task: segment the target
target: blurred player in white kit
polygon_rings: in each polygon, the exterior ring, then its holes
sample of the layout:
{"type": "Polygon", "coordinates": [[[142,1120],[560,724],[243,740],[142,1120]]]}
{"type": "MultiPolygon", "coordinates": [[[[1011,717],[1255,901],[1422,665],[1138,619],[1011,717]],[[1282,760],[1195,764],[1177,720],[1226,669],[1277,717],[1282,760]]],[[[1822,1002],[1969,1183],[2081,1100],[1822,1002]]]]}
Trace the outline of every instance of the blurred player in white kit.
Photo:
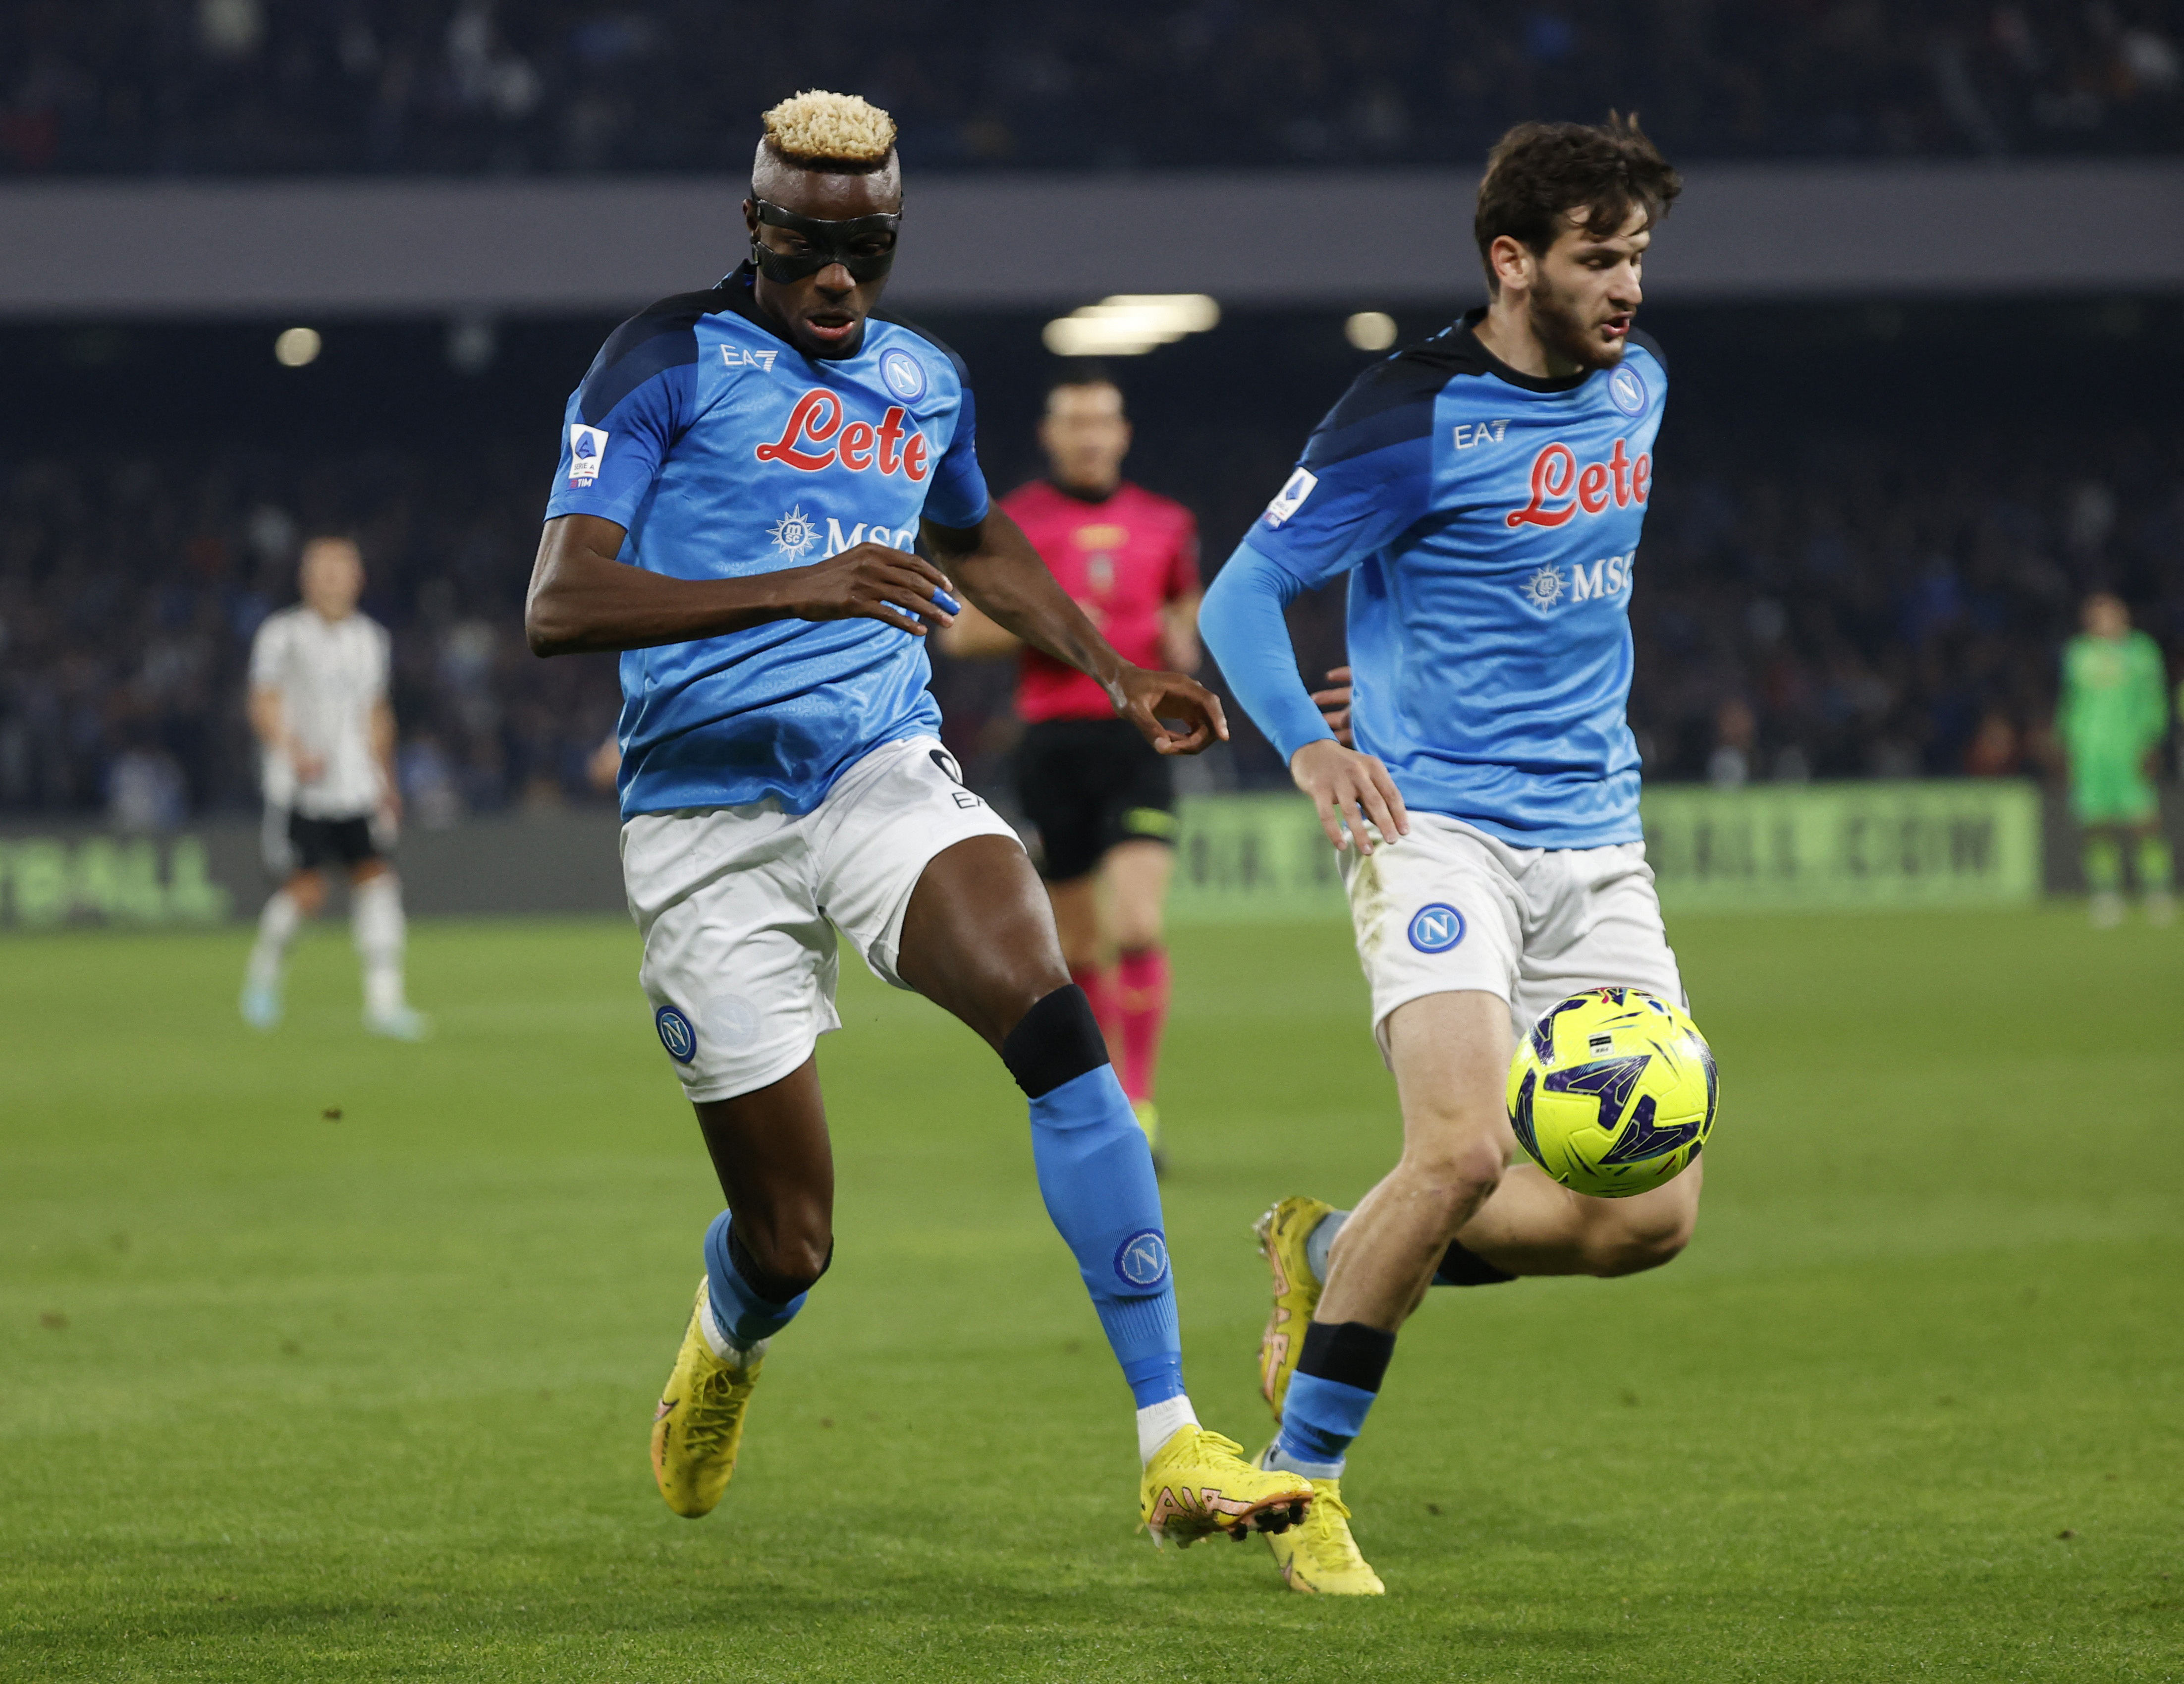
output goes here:
{"type": "Polygon", "coordinates": [[[287,949],[303,921],[324,906],[328,866],[346,867],[350,878],[353,935],[362,967],[366,1030],[398,1040],[420,1040],[430,1026],[406,1001],[403,967],[406,929],[398,880],[385,855],[399,817],[399,794],[392,761],[396,733],[389,697],[390,639],[384,628],[357,610],[365,576],[358,546],[345,538],[321,537],[305,544],[299,568],[301,604],[269,616],[255,635],[250,663],[248,716],[262,750],[267,868],[285,881],[266,901],[248,966],[239,1009],[253,1028],[270,1031],[282,1017],[281,979],[287,949]]]}

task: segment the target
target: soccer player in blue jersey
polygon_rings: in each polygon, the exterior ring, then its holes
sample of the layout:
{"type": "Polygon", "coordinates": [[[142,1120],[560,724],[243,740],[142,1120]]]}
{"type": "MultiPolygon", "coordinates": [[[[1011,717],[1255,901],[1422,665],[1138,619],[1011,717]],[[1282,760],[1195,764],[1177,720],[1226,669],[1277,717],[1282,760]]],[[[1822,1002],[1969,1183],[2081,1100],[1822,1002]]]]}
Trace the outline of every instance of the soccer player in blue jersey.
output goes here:
{"type": "Polygon", "coordinates": [[[693,1103],[728,1207],[704,1236],[705,1278],[652,1430],[656,1481],[675,1513],[702,1516],[725,1492],[768,1344],[794,1319],[833,1257],[833,1169],[813,1044],[836,1027],[837,928],[882,979],[936,1001],[993,1046],[1028,1096],[1040,1192],[1077,1264],[1137,1404],[1141,1516],[1157,1539],[1287,1529],[1311,1506],[1307,1480],[1246,1464],[1236,1444],[1200,1428],[1183,1385],[1173,1285],[1150,1156],[1085,995],[1069,979],[1045,891],[1012,830],[966,787],[939,739],[923,638],[954,620],[953,587],[1022,640],[1090,675],[1160,752],[1192,754],[1226,732],[1217,702],[1192,679],[1123,663],[988,495],[974,449],[973,398],[963,362],[928,335],[872,315],[895,252],[902,197],[892,120],[859,98],[810,92],[769,111],[745,209],[751,259],[711,289],[663,300],[614,332],[572,398],[526,619],[534,651],[623,650],[620,732],[623,867],[660,1042],[693,1103]]]}
{"type": "Polygon", "coordinates": [[[1634,121],[1599,126],[1524,124],[1496,145],[1479,191],[1475,223],[1490,303],[1362,373],[1309,440],[1299,466],[1220,573],[1203,606],[1202,633],[1240,700],[1280,750],[1342,857],[1376,1035],[1396,1080],[1405,1135],[1399,1163],[1349,1213],[1309,1198],[1284,1199],[1259,1224],[1277,1297],[1261,1358],[1262,1386],[1282,1424],[1260,1464],[1312,1477],[1321,1497],[1303,1525],[1270,1540],[1288,1582],[1301,1590],[1375,1595],[1384,1586],[1357,1550],[1336,1484],[1407,1319],[1429,1284],[1483,1285],[1525,1274],[1620,1274],[1666,1263],[1685,1245],[1696,1217],[1700,1168],[1646,1195],[1612,1202],[1574,1195],[1519,1158],[1503,1102],[1514,1034],[1552,1002],[1588,985],[1625,985],[1683,999],[1640,835],[1638,755],[1624,716],[1633,658],[1627,613],[1668,378],[1660,351],[1634,329],[1645,250],[1680,183],[1634,121]],[[1300,683],[1281,611],[1287,600],[1347,573],[1351,690],[1325,698],[1349,709],[1347,747],[1300,683]]]}

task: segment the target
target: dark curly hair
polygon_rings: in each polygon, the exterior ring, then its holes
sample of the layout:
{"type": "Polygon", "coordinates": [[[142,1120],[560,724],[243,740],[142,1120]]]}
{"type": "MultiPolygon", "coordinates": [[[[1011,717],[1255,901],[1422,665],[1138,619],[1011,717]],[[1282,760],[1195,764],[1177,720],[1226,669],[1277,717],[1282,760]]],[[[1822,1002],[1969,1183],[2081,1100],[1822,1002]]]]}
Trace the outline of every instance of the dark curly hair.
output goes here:
{"type": "Polygon", "coordinates": [[[1516,238],[1536,254],[1545,254],[1573,211],[1583,214],[1579,226],[1595,239],[1613,236],[1636,206],[1644,209],[1649,227],[1663,217],[1682,189],[1681,179],[1641,129],[1635,114],[1626,118],[1611,111],[1606,125],[1528,122],[1510,129],[1493,148],[1479,192],[1474,231],[1490,290],[1499,289],[1488,254],[1494,240],[1506,235],[1516,238]]]}

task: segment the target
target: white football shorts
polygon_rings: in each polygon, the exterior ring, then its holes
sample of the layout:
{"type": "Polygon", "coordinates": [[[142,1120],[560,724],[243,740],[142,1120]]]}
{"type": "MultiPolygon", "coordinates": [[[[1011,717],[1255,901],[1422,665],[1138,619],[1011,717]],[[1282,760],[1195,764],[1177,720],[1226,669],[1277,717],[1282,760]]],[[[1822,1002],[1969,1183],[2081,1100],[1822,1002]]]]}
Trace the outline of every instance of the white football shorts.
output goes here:
{"type": "Polygon", "coordinates": [[[1642,842],[1566,850],[1517,848],[1451,817],[1413,811],[1409,834],[1363,858],[1346,852],[1343,863],[1358,953],[1371,990],[1373,1029],[1385,1057],[1387,1018],[1401,1005],[1431,994],[1474,990],[1497,995],[1509,1004],[1513,1033],[1521,1035],[1552,1004],[1589,986],[1630,986],[1687,1005],[1642,842]]]}
{"type": "Polygon", "coordinates": [[[944,850],[976,835],[1017,836],[986,802],[962,785],[955,761],[933,737],[924,736],[887,744],[854,763],[811,812],[786,814],[777,801],[636,816],[622,826],[621,852],[628,902],[644,941],[639,980],[653,1006],[658,1036],[693,1102],[729,1098],[764,1087],[794,1071],[811,1053],[816,1037],[841,1026],[835,1007],[838,928],[884,982],[906,988],[895,970],[902,923],[912,891],[928,863],[944,850]]]}

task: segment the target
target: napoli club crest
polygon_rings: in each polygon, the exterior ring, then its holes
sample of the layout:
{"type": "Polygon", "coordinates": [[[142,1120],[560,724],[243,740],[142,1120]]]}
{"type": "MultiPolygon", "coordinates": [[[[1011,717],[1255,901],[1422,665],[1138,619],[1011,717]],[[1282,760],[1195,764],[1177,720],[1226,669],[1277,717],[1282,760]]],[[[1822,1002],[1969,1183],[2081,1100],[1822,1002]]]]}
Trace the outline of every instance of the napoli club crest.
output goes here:
{"type": "Polygon", "coordinates": [[[905,404],[913,402],[925,394],[927,380],[923,365],[913,354],[899,347],[884,352],[880,359],[879,368],[883,381],[891,393],[905,404]]]}
{"type": "Polygon", "coordinates": [[[1418,909],[1410,922],[1407,934],[1411,945],[1420,952],[1430,955],[1444,952],[1459,945],[1466,933],[1466,922],[1458,910],[1445,903],[1430,903],[1418,909]]]}
{"type": "Polygon", "coordinates": [[[1635,418],[1644,415],[1649,402],[1649,394],[1646,382],[1639,371],[1626,363],[1617,366],[1608,376],[1607,389],[1611,402],[1624,415],[1635,418]]]}
{"type": "Polygon", "coordinates": [[[669,1055],[678,1062],[688,1064],[694,1059],[697,1050],[697,1039],[694,1029],[687,1017],[674,1006],[662,1006],[655,1012],[655,1025],[661,1044],[669,1055]]]}
{"type": "Polygon", "coordinates": [[[1126,1285],[1147,1290],[1158,1285],[1167,1276],[1169,1269],[1168,1253],[1161,1231],[1149,1229],[1133,1235],[1118,1247],[1113,1262],[1116,1273],[1126,1285]]]}

